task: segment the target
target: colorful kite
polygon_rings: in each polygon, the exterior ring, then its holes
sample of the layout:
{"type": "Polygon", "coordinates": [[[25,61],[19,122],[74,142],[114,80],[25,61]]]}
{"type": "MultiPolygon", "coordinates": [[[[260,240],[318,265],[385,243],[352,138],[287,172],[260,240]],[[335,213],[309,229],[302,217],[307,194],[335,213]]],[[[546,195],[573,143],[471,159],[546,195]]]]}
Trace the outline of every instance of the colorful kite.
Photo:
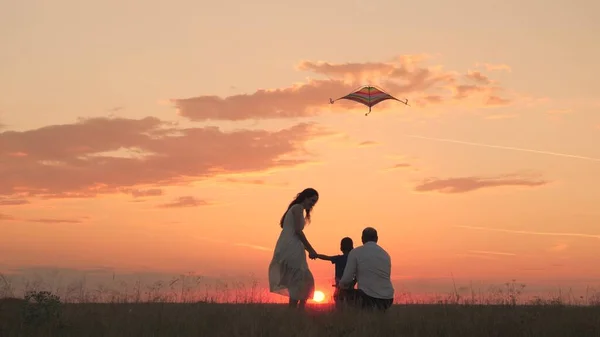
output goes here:
{"type": "Polygon", "coordinates": [[[366,105],[369,109],[368,113],[365,114],[366,117],[371,112],[371,108],[377,104],[381,102],[386,100],[391,99],[401,102],[408,106],[408,99],[405,99],[405,101],[400,100],[386,93],[380,89],[376,87],[372,86],[364,86],[359,89],[354,91],[347,95],[334,100],[330,98],[330,104],[332,104],[336,101],[342,99],[350,100],[366,105]]]}

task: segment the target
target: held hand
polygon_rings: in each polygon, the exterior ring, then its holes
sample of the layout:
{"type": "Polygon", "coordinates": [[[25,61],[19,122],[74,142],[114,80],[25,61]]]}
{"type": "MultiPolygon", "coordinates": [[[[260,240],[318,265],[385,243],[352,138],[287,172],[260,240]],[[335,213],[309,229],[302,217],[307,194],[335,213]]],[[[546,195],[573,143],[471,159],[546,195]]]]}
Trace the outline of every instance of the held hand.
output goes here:
{"type": "Polygon", "coordinates": [[[316,251],[312,250],[310,251],[309,252],[309,258],[312,259],[316,259],[318,255],[316,251]]]}

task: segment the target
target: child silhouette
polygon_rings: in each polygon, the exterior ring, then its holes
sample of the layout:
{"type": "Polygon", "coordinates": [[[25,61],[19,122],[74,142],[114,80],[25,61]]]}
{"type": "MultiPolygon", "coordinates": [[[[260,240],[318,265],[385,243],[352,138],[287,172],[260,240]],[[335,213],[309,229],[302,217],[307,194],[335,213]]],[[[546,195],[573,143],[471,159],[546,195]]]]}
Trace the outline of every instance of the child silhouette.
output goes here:
{"type": "MultiPolygon", "coordinates": [[[[315,258],[328,261],[335,265],[335,283],[334,287],[336,288],[333,296],[337,305],[344,299],[350,296],[353,292],[350,290],[343,290],[339,288],[338,284],[343,275],[346,265],[349,252],[353,249],[353,243],[352,239],[348,237],[344,237],[340,243],[340,249],[342,253],[341,255],[336,255],[330,256],[322,254],[317,254],[315,258]]],[[[354,284],[357,283],[355,279],[354,284]]]]}

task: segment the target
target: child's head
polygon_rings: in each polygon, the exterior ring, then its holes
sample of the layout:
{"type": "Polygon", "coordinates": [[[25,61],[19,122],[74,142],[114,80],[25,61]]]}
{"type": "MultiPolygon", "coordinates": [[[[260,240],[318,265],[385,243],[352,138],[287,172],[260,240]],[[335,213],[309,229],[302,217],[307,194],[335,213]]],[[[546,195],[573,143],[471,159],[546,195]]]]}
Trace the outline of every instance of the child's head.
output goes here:
{"type": "Polygon", "coordinates": [[[340,244],[340,248],[343,253],[347,253],[351,251],[353,248],[353,242],[351,238],[347,237],[346,237],[342,239],[340,244]]]}

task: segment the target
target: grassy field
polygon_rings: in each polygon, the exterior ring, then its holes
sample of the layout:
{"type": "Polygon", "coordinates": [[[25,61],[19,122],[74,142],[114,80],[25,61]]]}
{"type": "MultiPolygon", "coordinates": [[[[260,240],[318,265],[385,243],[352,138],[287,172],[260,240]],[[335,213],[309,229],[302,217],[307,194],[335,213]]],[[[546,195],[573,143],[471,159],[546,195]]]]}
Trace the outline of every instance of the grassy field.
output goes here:
{"type": "Polygon", "coordinates": [[[452,293],[425,300],[400,291],[395,304],[387,313],[372,313],[349,310],[336,311],[329,305],[312,304],[303,312],[287,308],[286,304],[264,303],[270,296],[254,282],[248,287],[238,284],[221,284],[215,288],[203,285],[195,279],[183,278],[144,286],[137,281],[134,285],[122,284],[104,286],[97,289],[87,289],[84,282],[64,287],[56,284],[36,282],[26,283],[22,290],[18,290],[8,278],[0,275],[0,281],[4,279],[4,286],[0,286],[0,337],[71,336],[75,337],[100,336],[114,337],[119,336],[225,336],[230,337],[253,336],[371,336],[443,336],[480,337],[495,336],[518,337],[524,336],[537,337],[600,337],[600,294],[591,288],[585,295],[576,296],[567,292],[554,296],[523,298],[525,286],[514,281],[484,292],[472,290],[461,294],[458,288],[452,293]],[[218,302],[238,302],[227,304],[218,302]]]}
{"type": "Polygon", "coordinates": [[[518,337],[522,336],[551,337],[565,336],[580,337],[600,336],[600,306],[532,305],[457,305],[453,304],[411,305],[395,305],[386,313],[371,313],[348,310],[337,312],[325,305],[310,306],[304,313],[279,304],[226,304],[204,303],[69,303],[65,304],[49,302],[41,306],[30,306],[23,299],[1,299],[0,304],[0,337],[32,336],[71,336],[75,337],[100,336],[170,336],[264,336],[370,336],[449,336],[474,337],[497,336],[518,337]]]}

